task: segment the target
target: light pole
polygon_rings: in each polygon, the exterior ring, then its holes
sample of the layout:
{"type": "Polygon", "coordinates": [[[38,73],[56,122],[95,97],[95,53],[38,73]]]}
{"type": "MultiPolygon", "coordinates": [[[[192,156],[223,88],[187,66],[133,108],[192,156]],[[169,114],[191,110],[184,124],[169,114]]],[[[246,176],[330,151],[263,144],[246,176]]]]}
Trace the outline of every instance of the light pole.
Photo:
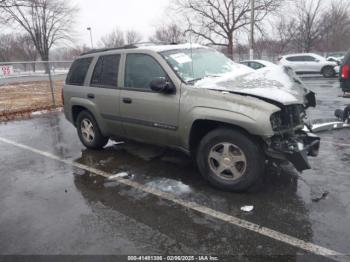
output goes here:
{"type": "Polygon", "coordinates": [[[90,33],[91,46],[92,50],[94,48],[93,45],[92,31],[92,28],[91,27],[87,27],[87,29],[90,33]]]}
{"type": "Polygon", "coordinates": [[[254,58],[254,35],[255,17],[255,0],[251,0],[251,20],[250,37],[250,60],[253,60],[254,58]]]}

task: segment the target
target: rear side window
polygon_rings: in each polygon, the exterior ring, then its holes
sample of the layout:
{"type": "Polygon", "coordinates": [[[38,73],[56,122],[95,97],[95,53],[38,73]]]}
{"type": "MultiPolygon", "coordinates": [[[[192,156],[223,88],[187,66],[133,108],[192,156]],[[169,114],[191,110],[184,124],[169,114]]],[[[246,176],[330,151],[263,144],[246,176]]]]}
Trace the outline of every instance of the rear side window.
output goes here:
{"type": "Polygon", "coordinates": [[[148,55],[142,54],[129,54],[127,56],[125,76],[125,87],[128,88],[143,89],[150,90],[150,82],[156,78],[163,77],[167,77],[166,73],[154,58],[148,55]]]}
{"type": "Polygon", "coordinates": [[[265,67],[265,66],[259,63],[253,62],[251,62],[251,68],[252,68],[256,70],[260,69],[265,67]]]}
{"type": "Polygon", "coordinates": [[[118,75],[120,59],[120,55],[107,55],[105,56],[101,56],[98,60],[95,67],[91,81],[92,86],[117,88],[118,84],[118,75]]]}
{"type": "Polygon", "coordinates": [[[304,61],[303,57],[301,56],[295,56],[291,57],[287,57],[286,60],[293,62],[300,62],[304,61]]]}
{"type": "Polygon", "coordinates": [[[66,84],[71,85],[83,86],[84,84],[85,78],[92,60],[92,58],[81,58],[83,59],[79,59],[75,60],[71,67],[66,80],[66,84]]]}
{"type": "Polygon", "coordinates": [[[304,61],[308,62],[312,62],[316,61],[316,58],[315,58],[311,56],[305,56],[303,57],[304,61]]]}

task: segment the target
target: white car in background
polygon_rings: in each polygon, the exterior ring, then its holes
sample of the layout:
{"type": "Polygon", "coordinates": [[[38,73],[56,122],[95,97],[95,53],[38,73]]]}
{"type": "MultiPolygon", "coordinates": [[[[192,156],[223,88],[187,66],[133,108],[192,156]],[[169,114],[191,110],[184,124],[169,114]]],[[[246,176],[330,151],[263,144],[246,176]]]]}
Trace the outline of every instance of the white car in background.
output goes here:
{"type": "Polygon", "coordinates": [[[244,60],[246,61],[242,61],[239,63],[247,66],[255,70],[261,69],[267,67],[273,66],[277,66],[277,65],[271,62],[264,60],[244,60]]]}
{"type": "Polygon", "coordinates": [[[343,63],[344,57],[345,56],[337,57],[329,56],[331,57],[327,57],[326,60],[328,61],[338,63],[336,64],[341,65],[343,63]]]}
{"type": "Polygon", "coordinates": [[[322,74],[326,78],[335,77],[339,70],[338,64],[336,62],[332,62],[328,61],[323,57],[319,55],[311,53],[302,53],[300,54],[294,54],[288,55],[281,57],[279,61],[281,65],[292,68],[297,74],[322,74]]]}

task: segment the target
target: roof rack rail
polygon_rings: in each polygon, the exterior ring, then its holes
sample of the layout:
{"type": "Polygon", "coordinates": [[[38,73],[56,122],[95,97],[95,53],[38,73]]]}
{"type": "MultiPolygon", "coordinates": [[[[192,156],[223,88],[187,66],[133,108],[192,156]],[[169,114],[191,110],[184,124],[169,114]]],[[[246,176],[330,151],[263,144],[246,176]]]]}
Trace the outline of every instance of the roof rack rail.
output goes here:
{"type": "Polygon", "coordinates": [[[104,52],[116,50],[133,49],[146,46],[159,45],[177,45],[178,43],[159,42],[139,42],[139,43],[127,45],[119,47],[109,48],[93,49],[88,51],[81,54],[81,56],[91,54],[102,52],[104,52]]]}
{"type": "Polygon", "coordinates": [[[119,47],[109,48],[93,49],[88,51],[81,54],[81,56],[85,55],[92,54],[100,52],[112,51],[115,50],[132,49],[137,48],[137,46],[133,45],[124,45],[126,46],[119,47]]]}

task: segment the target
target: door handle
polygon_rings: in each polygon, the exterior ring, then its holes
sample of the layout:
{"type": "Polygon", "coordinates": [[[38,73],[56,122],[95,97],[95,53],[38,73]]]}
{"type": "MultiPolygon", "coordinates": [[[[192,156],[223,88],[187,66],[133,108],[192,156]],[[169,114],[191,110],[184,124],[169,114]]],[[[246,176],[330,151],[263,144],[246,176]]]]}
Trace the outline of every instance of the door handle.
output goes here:
{"type": "Polygon", "coordinates": [[[95,95],[93,94],[88,94],[87,97],[89,99],[94,99],[95,97],[95,95]]]}
{"type": "Polygon", "coordinates": [[[128,104],[132,104],[132,99],[130,98],[123,98],[123,103],[128,104]]]}

